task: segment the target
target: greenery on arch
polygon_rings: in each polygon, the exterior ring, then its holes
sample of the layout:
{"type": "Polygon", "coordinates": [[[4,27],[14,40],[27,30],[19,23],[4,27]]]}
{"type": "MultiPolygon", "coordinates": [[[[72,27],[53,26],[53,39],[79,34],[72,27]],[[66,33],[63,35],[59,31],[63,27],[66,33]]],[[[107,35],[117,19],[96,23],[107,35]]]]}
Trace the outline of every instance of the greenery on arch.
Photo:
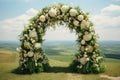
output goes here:
{"type": "Polygon", "coordinates": [[[42,44],[44,40],[43,37],[45,34],[47,29],[51,27],[55,28],[57,24],[57,26],[66,24],[68,26],[65,26],[71,30],[69,31],[71,31],[75,32],[78,37],[76,41],[77,41],[79,46],[78,54],[76,54],[75,59],[70,66],[70,70],[71,69],[74,71],[81,73],[99,73],[104,71],[104,68],[102,64],[101,63],[103,58],[101,53],[99,49],[98,38],[98,37],[95,32],[93,25],[93,24],[89,19],[89,14],[84,12],[78,7],[73,7],[68,5],[60,4],[55,4],[57,5],[52,5],[48,7],[46,7],[39,11],[38,14],[31,19],[29,24],[26,26],[25,27],[20,37],[21,44],[21,48],[17,48],[17,51],[20,53],[19,68],[22,72],[26,71],[30,73],[47,71],[48,67],[49,69],[49,64],[48,59],[44,53],[42,49],[42,44]]]}

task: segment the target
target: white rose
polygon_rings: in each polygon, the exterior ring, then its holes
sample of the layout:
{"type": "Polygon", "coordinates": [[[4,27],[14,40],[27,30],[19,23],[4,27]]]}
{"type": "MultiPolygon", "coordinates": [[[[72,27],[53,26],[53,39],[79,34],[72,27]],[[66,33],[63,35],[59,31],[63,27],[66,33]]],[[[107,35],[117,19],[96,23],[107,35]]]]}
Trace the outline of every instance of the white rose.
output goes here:
{"type": "Polygon", "coordinates": [[[57,13],[56,9],[51,8],[49,11],[49,15],[52,17],[54,17],[58,14],[57,13]]]}
{"type": "Polygon", "coordinates": [[[29,42],[25,41],[24,43],[24,47],[28,49],[31,49],[32,48],[29,42]]]}
{"type": "Polygon", "coordinates": [[[78,14],[77,10],[73,9],[70,10],[70,15],[72,16],[76,16],[78,14]]]}
{"type": "Polygon", "coordinates": [[[84,19],[83,15],[80,15],[76,18],[80,21],[82,21],[84,19]]]}
{"type": "Polygon", "coordinates": [[[40,47],[41,49],[41,44],[39,43],[35,43],[35,48],[39,49],[40,47]]]}
{"type": "Polygon", "coordinates": [[[87,59],[83,57],[83,58],[80,59],[81,64],[85,65],[84,64],[88,61],[85,60],[87,59]]]}
{"type": "Polygon", "coordinates": [[[82,57],[80,60],[81,64],[83,64],[84,65],[87,61],[91,60],[87,57],[86,59],[86,57],[82,57]]]}
{"type": "Polygon", "coordinates": [[[83,20],[82,19],[81,26],[80,25],[81,29],[87,29],[87,28],[89,24],[87,21],[83,20]]]}
{"type": "Polygon", "coordinates": [[[68,11],[69,7],[70,6],[64,5],[61,7],[61,11],[64,13],[66,13],[68,11]]]}
{"type": "Polygon", "coordinates": [[[40,21],[43,22],[45,22],[46,19],[44,15],[41,15],[40,17],[40,21]]]}
{"type": "Polygon", "coordinates": [[[18,52],[21,52],[21,48],[16,48],[17,53],[18,52]]]}
{"type": "Polygon", "coordinates": [[[28,53],[28,57],[32,57],[34,54],[34,52],[33,51],[29,51],[28,53]]]}
{"type": "Polygon", "coordinates": [[[85,50],[87,51],[85,52],[91,53],[93,51],[93,47],[90,45],[88,45],[85,50]]]}
{"type": "Polygon", "coordinates": [[[79,21],[75,20],[73,22],[74,26],[79,26],[79,21]]]}
{"type": "Polygon", "coordinates": [[[34,30],[31,31],[30,29],[29,33],[29,37],[32,38],[37,39],[37,32],[34,30]]]}
{"type": "Polygon", "coordinates": [[[87,34],[83,36],[83,39],[86,41],[90,41],[92,38],[92,34],[87,34]]]}
{"type": "Polygon", "coordinates": [[[85,45],[85,40],[82,40],[81,43],[83,45],[85,45]]]}

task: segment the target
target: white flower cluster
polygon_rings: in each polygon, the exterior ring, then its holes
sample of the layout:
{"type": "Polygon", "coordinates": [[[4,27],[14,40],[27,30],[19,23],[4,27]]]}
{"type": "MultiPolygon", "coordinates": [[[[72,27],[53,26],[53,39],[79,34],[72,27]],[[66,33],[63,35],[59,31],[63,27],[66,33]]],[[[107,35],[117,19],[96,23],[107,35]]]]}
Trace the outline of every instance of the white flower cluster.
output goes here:
{"type": "Polygon", "coordinates": [[[89,34],[85,34],[83,37],[84,40],[86,41],[90,41],[92,38],[92,34],[90,32],[89,34]]]}
{"type": "Polygon", "coordinates": [[[56,7],[50,7],[50,8],[46,14],[41,14],[41,16],[39,18],[41,22],[45,22],[47,19],[49,23],[50,18],[54,18],[63,19],[63,17],[65,21],[72,20],[69,18],[74,18],[73,21],[73,25],[76,27],[80,27],[82,30],[90,28],[89,27],[89,22],[85,17],[88,15],[81,13],[81,11],[74,8],[69,7],[71,6],[66,5],[62,5],[62,6],[58,8],[56,7]],[[62,14],[63,15],[59,15],[61,10],[62,14]],[[69,16],[71,17],[68,17],[69,16]]]}
{"type": "Polygon", "coordinates": [[[87,51],[85,52],[91,53],[93,51],[93,47],[90,45],[88,45],[85,50],[87,51]]]}
{"type": "Polygon", "coordinates": [[[33,51],[29,51],[28,53],[28,57],[32,57],[34,54],[34,52],[33,51]]]}
{"type": "Polygon", "coordinates": [[[21,48],[16,48],[16,51],[20,53],[21,52],[21,48]]]}
{"type": "Polygon", "coordinates": [[[35,29],[31,30],[29,30],[29,37],[34,39],[37,40],[37,36],[38,38],[37,33],[35,29]]]}
{"type": "Polygon", "coordinates": [[[37,49],[41,48],[41,43],[35,43],[35,48],[37,49]]]}
{"type": "Polygon", "coordinates": [[[52,7],[49,11],[49,15],[52,17],[55,17],[57,14],[57,10],[53,8],[52,7]]]}
{"type": "Polygon", "coordinates": [[[80,21],[82,21],[84,18],[84,16],[82,15],[78,15],[77,19],[80,21]]]}
{"type": "Polygon", "coordinates": [[[40,17],[40,21],[43,22],[45,22],[46,19],[44,15],[41,15],[40,17]]]}
{"type": "Polygon", "coordinates": [[[39,53],[34,53],[34,57],[35,63],[41,56],[41,54],[39,53]]]}
{"type": "Polygon", "coordinates": [[[30,43],[25,40],[24,43],[24,47],[28,49],[32,49],[32,47],[30,43]]]}
{"type": "Polygon", "coordinates": [[[64,5],[61,7],[61,11],[64,13],[66,13],[68,11],[69,7],[70,6],[64,5]]]}
{"type": "Polygon", "coordinates": [[[90,60],[88,56],[86,55],[88,54],[84,54],[84,55],[80,60],[81,64],[83,65],[88,61],[90,60]]]}
{"type": "Polygon", "coordinates": [[[80,24],[81,29],[87,29],[89,25],[89,22],[84,20],[82,20],[81,25],[80,24]]]}
{"type": "Polygon", "coordinates": [[[71,9],[70,12],[70,16],[72,16],[73,17],[77,15],[78,13],[76,9],[71,9]]]}

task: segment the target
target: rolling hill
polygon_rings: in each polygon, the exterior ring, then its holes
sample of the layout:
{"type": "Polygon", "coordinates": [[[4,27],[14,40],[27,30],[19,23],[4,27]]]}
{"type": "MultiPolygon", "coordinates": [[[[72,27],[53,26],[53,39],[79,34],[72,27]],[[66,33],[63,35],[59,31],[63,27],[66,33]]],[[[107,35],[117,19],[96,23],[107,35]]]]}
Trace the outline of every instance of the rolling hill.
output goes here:
{"type": "MultiPolygon", "coordinates": [[[[64,55],[62,56],[69,55],[73,55],[77,53],[78,46],[76,42],[74,41],[45,41],[43,44],[43,48],[45,53],[48,55],[64,55]]],[[[101,41],[99,42],[101,51],[106,55],[104,56],[111,58],[115,58],[120,59],[120,41],[101,41]]],[[[20,43],[19,42],[11,41],[0,41],[0,49],[11,50],[15,51],[18,46],[19,48],[20,43]]]]}

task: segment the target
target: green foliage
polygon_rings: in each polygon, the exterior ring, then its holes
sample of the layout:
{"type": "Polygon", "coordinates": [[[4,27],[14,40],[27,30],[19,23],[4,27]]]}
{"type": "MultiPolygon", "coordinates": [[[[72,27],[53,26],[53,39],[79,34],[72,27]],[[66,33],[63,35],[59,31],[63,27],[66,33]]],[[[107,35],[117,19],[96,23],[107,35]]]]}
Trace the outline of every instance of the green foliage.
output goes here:
{"type": "Polygon", "coordinates": [[[45,63],[47,64],[43,64],[44,69],[44,73],[45,72],[50,70],[50,66],[49,63],[45,63]]]}
{"type": "Polygon", "coordinates": [[[105,69],[105,65],[101,64],[100,67],[100,73],[101,73],[105,72],[106,68],[105,69]]]}
{"type": "Polygon", "coordinates": [[[91,62],[90,61],[88,62],[84,65],[83,66],[82,70],[81,68],[81,73],[90,73],[91,71],[91,62]]]}
{"type": "Polygon", "coordinates": [[[27,67],[30,73],[33,73],[35,70],[35,63],[33,59],[31,58],[29,58],[27,62],[27,67]]]}
{"type": "Polygon", "coordinates": [[[95,73],[99,73],[100,71],[100,69],[98,65],[97,64],[93,64],[91,68],[92,72],[95,73]]]}
{"type": "Polygon", "coordinates": [[[42,63],[37,63],[37,65],[35,70],[38,74],[38,72],[43,72],[44,71],[42,63]]]}
{"type": "Polygon", "coordinates": [[[79,6],[74,8],[79,12],[80,15],[80,10],[81,10],[79,6]]]}
{"type": "Polygon", "coordinates": [[[69,69],[70,68],[73,72],[84,73],[82,74],[95,73],[101,73],[105,72],[105,68],[104,65],[101,64],[99,67],[98,64],[94,64],[89,61],[84,65],[80,65],[83,66],[81,68],[76,66],[79,66],[80,64],[78,61],[74,60],[70,65],[69,69]]]}
{"type": "Polygon", "coordinates": [[[74,60],[73,61],[70,65],[69,67],[72,72],[78,72],[78,70],[76,66],[78,66],[80,63],[78,61],[74,60]]]}

